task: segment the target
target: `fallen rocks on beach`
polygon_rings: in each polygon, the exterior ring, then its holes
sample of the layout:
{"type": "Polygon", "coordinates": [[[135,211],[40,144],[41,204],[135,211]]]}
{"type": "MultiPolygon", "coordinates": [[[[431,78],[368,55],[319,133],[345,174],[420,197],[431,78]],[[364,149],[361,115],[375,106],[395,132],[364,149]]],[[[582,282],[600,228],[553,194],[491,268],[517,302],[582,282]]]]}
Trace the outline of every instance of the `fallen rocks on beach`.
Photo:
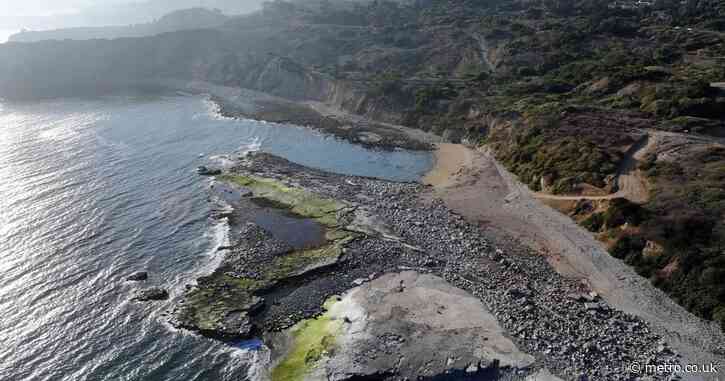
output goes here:
{"type": "MultiPolygon", "coordinates": [[[[243,158],[225,175],[251,192],[246,198],[266,198],[266,204],[321,222],[326,229],[326,242],[321,248],[295,249],[250,221],[232,221],[231,229],[239,235],[214,274],[202,278],[175,309],[172,323],[213,337],[234,338],[260,337],[271,342],[278,365],[272,371],[272,379],[297,379],[293,370],[303,366],[302,376],[338,379],[376,375],[381,380],[417,375],[474,374],[494,363],[504,364],[497,376],[522,377],[539,373],[567,379],[628,380],[638,377],[626,368],[628,363],[666,364],[678,361],[676,356],[640,319],[613,309],[580,282],[557,275],[542,256],[534,255],[512,241],[496,247],[481,231],[450,210],[423,185],[337,175],[307,168],[268,154],[256,153],[243,158]],[[493,332],[480,342],[480,351],[461,356],[456,345],[439,345],[435,358],[405,356],[403,361],[392,361],[409,342],[431,339],[433,330],[405,329],[394,324],[416,324],[462,306],[442,303],[433,311],[424,303],[388,305],[396,293],[407,296],[416,287],[406,275],[384,293],[357,292],[353,310],[340,310],[353,289],[369,290],[395,274],[417,274],[416,279],[438,279],[419,290],[458,290],[461,299],[481,304],[476,311],[441,323],[471,327],[488,312],[490,324],[511,340],[511,349],[532,361],[508,362],[493,349],[493,332]],[[347,327],[362,319],[394,325],[369,334],[366,340],[350,338],[347,327]],[[301,336],[309,340],[300,344],[289,338],[301,336]],[[365,345],[349,345],[357,340],[365,345]]],[[[457,335],[467,338],[468,330],[442,329],[437,340],[454,343],[457,335]]],[[[661,374],[653,379],[666,379],[670,374],[661,374]]]]}

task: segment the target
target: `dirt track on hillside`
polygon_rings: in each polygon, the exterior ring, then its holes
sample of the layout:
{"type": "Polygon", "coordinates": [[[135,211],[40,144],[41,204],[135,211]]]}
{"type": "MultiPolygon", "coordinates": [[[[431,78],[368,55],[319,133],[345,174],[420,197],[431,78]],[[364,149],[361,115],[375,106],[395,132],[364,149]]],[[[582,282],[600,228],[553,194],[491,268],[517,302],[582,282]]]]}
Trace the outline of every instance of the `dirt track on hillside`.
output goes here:
{"type": "Polygon", "coordinates": [[[649,199],[649,189],[647,181],[643,173],[638,167],[640,162],[647,154],[653,150],[656,145],[656,138],[645,135],[642,139],[633,145],[627,152],[617,172],[617,184],[618,188],[617,192],[611,194],[599,196],[585,195],[556,195],[539,192],[533,194],[539,199],[556,200],[609,200],[619,198],[625,198],[632,202],[640,204],[646,203],[649,199]]]}
{"type": "MultiPolygon", "coordinates": [[[[502,240],[508,240],[512,237],[540,252],[548,253],[550,263],[560,273],[566,276],[577,278],[604,297],[613,307],[640,317],[649,323],[652,329],[682,355],[682,363],[725,363],[722,351],[725,346],[725,336],[718,325],[702,320],[688,312],[622,262],[610,256],[600,242],[569,218],[546,206],[527,188],[520,183],[487,152],[474,151],[462,146],[448,146],[446,150],[454,159],[446,158],[438,160],[463,163],[459,168],[449,167],[444,170],[451,178],[447,181],[439,180],[432,192],[432,197],[441,197],[449,207],[480,226],[502,240]],[[472,155],[473,159],[469,162],[460,158],[472,155]]],[[[691,376],[684,379],[701,379],[691,376]]]]}

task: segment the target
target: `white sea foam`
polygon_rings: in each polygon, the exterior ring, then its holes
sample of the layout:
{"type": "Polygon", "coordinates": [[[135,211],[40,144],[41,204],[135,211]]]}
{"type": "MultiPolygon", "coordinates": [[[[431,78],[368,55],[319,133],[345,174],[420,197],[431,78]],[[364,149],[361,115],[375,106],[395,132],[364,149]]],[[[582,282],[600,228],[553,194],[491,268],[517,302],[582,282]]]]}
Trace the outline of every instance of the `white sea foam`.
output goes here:
{"type": "Polygon", "coordinates": [[[224,256],[219,254],[223,252],[219,250],[221,247],[230,246],[230,239],[229,235],[230,231],[230,226],[227,218],[223,218],[217,223],[212,225],[207,233],[212,239],[212,247],[206,252],[206,256],[212,259],[212,260],[200,269],[200,272],[207,274],[215,270],[220,264],[224,256]]]}
{"type": "Polygon", "coordinates": [[[260,150],[262,146],[263,142],[258,136],[255,136],[252,141],[252,142],[240,146],[239,151],[241,155],[245,155],[251,152],[256,152],[260,150]]]}
{"type": "Polygon", "coordinates": [[[235,120],[235,118],[227,117],[223,115],[221,111],[221,107],[218,103],[213,101],[210,96],[204,96],[203,102],[206,112],[203,114],[199,114],[194,116],[195,119],[202,116],[207,117],[213,120],[235,120]]]}
{"type": "Polygon", "coordinates": [[[259,350],[246,350],[245,356],[247,356],[249,367],[247,375],[248,379],[252,381],[261,381],[269,379],[269,366],[271,362],[271,351],[264,344],[259,350]]]}
{"type": "MultiPolygon", "coordinates": [[[[251,152],[255,152],[260,151],[263,144],[263,140],[258,137],[254,137],[251,142],[243,144],[238,148],[238,156],[245,156],[251,152]]],[[[230,168],[236,164],[234,156],[230,155],[214,155],[208,158],[210,161],[221,167],[221,169],[226,169],[230,168]]]]}

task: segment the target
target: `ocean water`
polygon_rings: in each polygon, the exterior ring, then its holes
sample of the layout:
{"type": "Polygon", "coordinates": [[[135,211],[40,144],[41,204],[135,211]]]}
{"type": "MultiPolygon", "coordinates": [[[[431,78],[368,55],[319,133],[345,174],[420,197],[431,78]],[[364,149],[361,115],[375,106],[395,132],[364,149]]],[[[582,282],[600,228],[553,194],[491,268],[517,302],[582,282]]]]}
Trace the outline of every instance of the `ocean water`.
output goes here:
{"type": "Polygon", "coordinates": [[[216,247],[227,244],[226,227],[209,223],[208,180],[195,174],[194,169],[215,155],[255,149],[272,152],[304,164],[338,172],[413,181],[433,164],[429,153],[371,151],[301,128],[219,118],[210,103],[199,97],[123,98],[92,100],[69,100],[0,105],[0,380],[248,380],[263,353],[221,343],[169,327],[163,314],[170,308],[171,302],[140,304],[128,301],[138,284],[124,282],[125,276],[137,270],[149,271],[150,279],[145,285],[168,287],[173,298],[182,295],[184,285],[212,270],[219,260],[216,247]]]}

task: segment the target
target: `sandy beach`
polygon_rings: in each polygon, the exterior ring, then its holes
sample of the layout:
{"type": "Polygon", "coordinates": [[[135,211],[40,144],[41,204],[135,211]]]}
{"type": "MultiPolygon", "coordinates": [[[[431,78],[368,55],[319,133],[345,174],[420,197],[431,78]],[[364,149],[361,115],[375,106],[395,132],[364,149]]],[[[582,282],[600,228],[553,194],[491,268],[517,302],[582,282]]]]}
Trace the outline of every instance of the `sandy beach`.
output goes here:
{"type": "Polygon", "coordinates": [[[424,184],[433,186],[442,189],[454,185],[456,177],[464,168],[471,167],[473,163],[474,155],[473,151],[459,144],[444,143],[436,144],[435,159],[435,165],[431,170],[423,179],[424,184]]]}

